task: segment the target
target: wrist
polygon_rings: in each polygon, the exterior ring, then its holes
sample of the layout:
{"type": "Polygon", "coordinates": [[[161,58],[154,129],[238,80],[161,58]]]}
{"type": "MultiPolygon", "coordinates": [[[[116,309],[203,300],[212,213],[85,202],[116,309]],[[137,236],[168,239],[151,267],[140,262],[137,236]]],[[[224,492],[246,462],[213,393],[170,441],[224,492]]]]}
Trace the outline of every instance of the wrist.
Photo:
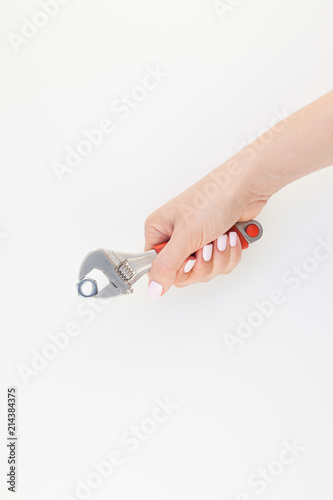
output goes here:
{"type": "Polygon", "coordinates": [[[274,179],[269,177],[267,169],[262,168],[264,164],[258,152],[250,145],[236,154],[231,158],[211,172],[208,176],[209,180],[219,185],[220,189],[220,196],[223,200],[227,199],[236,201],[246,209],[251,204],[260,201],[267,201],[273,193],[273,189],[274,179]]]}
{"type": "Polygon", "coordinates": [[[296,180],[300,177],[299,172],[293,173],[288,161],[282,163],[279,156],[271,145],[262,142],[264,136],[261,137],[240,151],[230,160],[226,163],[227,169],[232,169],[235,173],[234,180],[236,189],[246,193],[247,198],[249,202],[267,201],[271,196],[290,183],[296,180]]]}

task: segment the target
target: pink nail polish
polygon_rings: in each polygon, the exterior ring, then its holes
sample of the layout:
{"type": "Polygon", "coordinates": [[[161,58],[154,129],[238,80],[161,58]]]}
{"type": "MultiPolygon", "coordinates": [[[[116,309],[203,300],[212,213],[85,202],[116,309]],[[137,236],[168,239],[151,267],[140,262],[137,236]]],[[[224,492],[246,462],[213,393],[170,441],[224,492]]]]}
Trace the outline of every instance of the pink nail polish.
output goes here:
{"type": "Polygon", "coordinates": [[[213,246],[212,244],[208,244],[203,247],[203,257],[204,261],[209,262],[212,256],[213,246]]]}
{"type": "Polygon", "coordinates": [[[233,247],[235,247],[237,243],[237,233],[235,232],[230,232],[229,235],[230,246],[233,247]]]}
{"type": "Polygon", "coordinates": [[[156,298],[160,297],[163,291],[163,286],[160,284],[154,281],[151,281],[148,288],[148,292],[151,298],[156,298]]]}
{"type": "Polygon", "coordinates": [[[185,264],[184,268],[184,272],[187,273],[189,273],[193,268],[195,264],[196,260],[197,259],[191,259],[185,264]]]}
{"type": "Polygon", "coordinates": [[[217,239],[217,247],[219,251],[223,251],[225,250],[227,246],[228,236],[225,234],[221,236],[217,239]]]}

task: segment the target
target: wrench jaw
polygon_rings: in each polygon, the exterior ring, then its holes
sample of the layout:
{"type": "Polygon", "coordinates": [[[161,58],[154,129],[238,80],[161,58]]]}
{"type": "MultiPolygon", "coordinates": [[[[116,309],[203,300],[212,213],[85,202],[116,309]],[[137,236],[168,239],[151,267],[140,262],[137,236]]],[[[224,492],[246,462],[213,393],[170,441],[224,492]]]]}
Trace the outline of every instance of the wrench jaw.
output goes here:
{"type": "Polygon", "coordinates": [[[77,285],[78,294],[86,298],[92,297],[103,298],[108,298],[118,296],[124,294],[132,293],[130,285],[122,280],[116,271],[115,264],[111,258],[113,253],[103,249],[98,249],[88,254],[82,264],[79,273],[79,281],[77,285]],[[97,282],[86,276],[92,271],[96,269],[102,271],[109,281],[108,285],[101,289],[99,289],[97,282]],[[90,282],[91,286],[93,289],[93,293],[87,294],[84,293],[84,283],[90,282]]]}
{"type": "Polygon", "coordinates": [[[107,299],[108,298],[115,297],[128,293],[132,293],[132,290],[129,288],[127,292],[121,292],[111,281],[110,283],[97,293],[96,297],[99,298],[103,298],[107,299]]]}
{"type": "Polygon", "coordinates": [[[141,277],[150,270],[153,261],[157,254],[155,250],[135,254],[131,253],[117,252],[105,249],[98,249],[88,254],[82,263],[79,275],[79,281],[77,285],[78,294],[86,298],[92,297],[103,298],[109,298],[125,294],[129,294],[133,292],[131,286],[141,277]],[[98,286],[97,281],[89,277],[88,274],[95,269],[102,271],[109,281],[108,285],[101,289],[98,286]],[[85,285],[89,285],[90,290],[89,294],[84,292],[85,285]]]}
{"type": "Polygon", "coordinates": [[[111,260],[117,265],[115,270],[118,275],[131,286],[137,282],[140,278],[150,270],[153,261],[157,255],[157,252],[154,250],[138,253],[110,252],[112,251],[106,251],[109,256],[111,260]]]}

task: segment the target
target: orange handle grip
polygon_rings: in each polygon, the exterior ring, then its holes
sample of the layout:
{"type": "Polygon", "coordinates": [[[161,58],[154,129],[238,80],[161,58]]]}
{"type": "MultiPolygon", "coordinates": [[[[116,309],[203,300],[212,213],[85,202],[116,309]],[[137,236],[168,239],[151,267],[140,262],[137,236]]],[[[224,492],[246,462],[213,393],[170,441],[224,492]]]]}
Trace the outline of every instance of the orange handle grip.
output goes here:
{"type": "MultiPolygon", "coordinates": [[[[241,243],[242,249],[246,249],[249,247],[249,241],[253,241],[261,237],[262,233],[262,229],[259,223],[255,221],[251,221],[248,223],[242,223],[238,223],[239,226],[247,236],[249,240],[248,241],[237,226],[237,224],[227,231],[227,235],[230,232],[236,232],[239,238],[241,243]],[[261,229],[261,234],[259,233],[261,229]]],[[[164,248],[167,242],[163,242],[154,246],[153,249],[158,253],[164,248]]]]}
{"type": "MultiPolygon", "coordinates": [[[[231,231],[233,231],[237,233],[239,237],[242,247],[242,249],[247,249],[249,246],[249,244],[242,234],[241,234],[235,226],[234,226],[226,233],[228,233],[231,231]]],[[[165,247],[168,242],[164,242],[154,246],[153,249],[158,253],[165,247]]]]}
{"type": "Polygon", "coordinates": [[[165,247],[168,242],[163,242],[165,243],[161,243],[154,246],[153,249],[158,253],[165,247]]]}

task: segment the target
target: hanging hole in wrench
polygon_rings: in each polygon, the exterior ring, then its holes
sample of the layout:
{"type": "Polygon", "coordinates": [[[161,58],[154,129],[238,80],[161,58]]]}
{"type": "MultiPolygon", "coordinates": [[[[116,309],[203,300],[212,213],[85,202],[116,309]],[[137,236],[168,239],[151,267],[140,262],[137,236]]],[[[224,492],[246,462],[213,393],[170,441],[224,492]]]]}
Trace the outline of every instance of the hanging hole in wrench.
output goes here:
{"type": "Polygon", "coordinates": [[[98,292],[97,284],[95,280],[89,278],[85,278],[78,283],[78,294],[86,298],[87,298],[95,296],[98,292]]]}

